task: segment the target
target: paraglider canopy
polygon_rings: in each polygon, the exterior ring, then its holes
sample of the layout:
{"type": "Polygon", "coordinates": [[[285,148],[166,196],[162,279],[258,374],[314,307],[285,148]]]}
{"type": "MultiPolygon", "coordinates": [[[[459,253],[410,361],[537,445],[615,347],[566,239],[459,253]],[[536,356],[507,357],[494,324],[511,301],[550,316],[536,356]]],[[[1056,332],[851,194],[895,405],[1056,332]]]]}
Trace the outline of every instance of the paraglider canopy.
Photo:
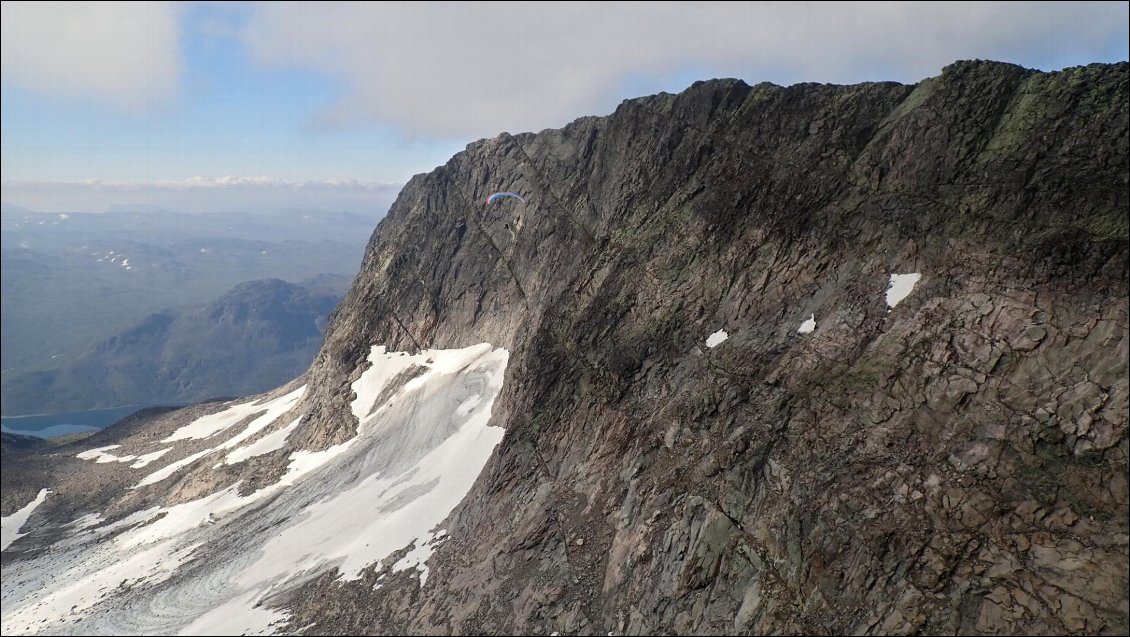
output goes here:
{"type": "Polygon", "coordinates": [[[525,204],[525,199],[515,192],[496,192],[488,197],[483,205],[488,205],[498,200],[505,198],[515,198],[525,204]]]}

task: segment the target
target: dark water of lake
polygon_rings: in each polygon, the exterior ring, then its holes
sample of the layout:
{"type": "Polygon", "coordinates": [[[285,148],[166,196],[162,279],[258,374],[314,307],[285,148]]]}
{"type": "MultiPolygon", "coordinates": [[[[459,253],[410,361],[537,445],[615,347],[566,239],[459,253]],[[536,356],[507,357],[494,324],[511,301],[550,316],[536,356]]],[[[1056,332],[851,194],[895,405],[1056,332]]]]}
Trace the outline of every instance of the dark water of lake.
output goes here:
{"type": "Polygon", "coordinates": [[[145,407],[144,404],[125,407],[48,415],[23,416],[19,417],[5,417],[0,420],[0,426],[4,432],[42,437],[51,437],[104,428],[128,416],[145,407]]]}

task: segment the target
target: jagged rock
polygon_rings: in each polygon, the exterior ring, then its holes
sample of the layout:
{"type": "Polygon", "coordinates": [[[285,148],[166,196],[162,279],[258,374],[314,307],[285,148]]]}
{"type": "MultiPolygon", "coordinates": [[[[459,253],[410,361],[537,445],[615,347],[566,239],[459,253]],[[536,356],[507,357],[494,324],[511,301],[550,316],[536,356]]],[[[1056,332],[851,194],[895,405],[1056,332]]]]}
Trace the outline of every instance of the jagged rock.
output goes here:
{"type": "Polygon", "coordinates": [[[654,632],[1125,632],[1127,544],[1067,543],[1074,532],[1093,538],[1126,533],[1127,65],[1098,65],[1048,74],[992,63],[958,63],[919,85],[752,87],[731,80],[696,84],[684,93],[628,101],[608,118],[584,118],[561,130],[483,140],[432,173],[414,177],[374,236],[360,277],[336,317],[312,374],[322,416],[307,443],[321,446],[350,436],[350,419],[338,416],[350,395],[336,390],[372,342],[410,349],[491,341],[515,352],[495,421],[507,427],[507,438],[452,522],[468,560],[438,559],[434,579],[414,599],[427,599],[427,621],[415,605],[373,598],[385,610],[376,624],[360,616],[338,626],[343,631],[551,632],[555,630],[654,632]],[[571,549],[568,561],[499,568],[498,546],[529,546],[536,527],[505,529],[494,521],[530,506],[518,494],[537,490],[549,497],[536,505],[561,508],[576,497],[587,503],[572,522],[605,541],[574,543],[592,558],[600,596],[593,597],[571,549]],[[890,272],[922,272],[915,291],[886,315],[882,294],[890,272]],[[521,190],[529,205],[484,207],[476,202],[492,190],[521,190]],[[496,565],[487,588],[455,591],[454,586],[492,558],[496,565]],[[543,601],[539,613],[510,616],[505,599],[517,592],[543,601]],[[820,329],[797,336],[796,326],[815,309],[820,329]],[[722,327],[729,340],[708,350],[703,339],[722,327]]]}

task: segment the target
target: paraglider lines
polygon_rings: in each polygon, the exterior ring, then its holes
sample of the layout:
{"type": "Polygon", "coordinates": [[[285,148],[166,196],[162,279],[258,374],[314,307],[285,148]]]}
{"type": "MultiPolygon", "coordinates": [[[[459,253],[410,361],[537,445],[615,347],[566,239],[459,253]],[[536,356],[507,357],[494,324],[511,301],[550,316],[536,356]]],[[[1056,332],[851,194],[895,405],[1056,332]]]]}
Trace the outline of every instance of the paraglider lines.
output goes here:
{"type": "MultiPolygon", "coordinates": [[[[555,203],[560,204],[564,201],[552,188],[549,181],[543,173],[537,168],[532,159],[521,144],[514,136],[509,133],[504,133],[524,157],[524,162],[533,172],[537,174],[540,184],[553,198],[555,203]]],[[[560,207],[564,211],[566,215],[584,234],[590,244],[595,244],[596,240],[587,227],[574,216],[575,208],[571,211],[562,204],[560,207]]]]}
{"type": "Polygon", "coordinates": [[[389,311],[394,320],[399,326],[408,336],[415,346],[418,352],[424,350],[411,332],[398,317],[394,309],[393,310],[390,306],[389,311]]]}
{"type": "MultiPolygon", "coordinates": [[[[469,216],[476,226],[485,237],[506,267],[513,279],[520,296],[529,309],[529,304],[528,299],[522,287],[519,279],[511,264],[482,223],[470,202],[471,200],[463,189],[457,179],[450,182],[453,183],[467,205],[465,216],[469,216]]],[[[516,193],[497,193],[490,198],[503,194],[511,194],[517,196],[516,193]]],[[[489,197],[486,203],[490,203],[489,197]]]]}

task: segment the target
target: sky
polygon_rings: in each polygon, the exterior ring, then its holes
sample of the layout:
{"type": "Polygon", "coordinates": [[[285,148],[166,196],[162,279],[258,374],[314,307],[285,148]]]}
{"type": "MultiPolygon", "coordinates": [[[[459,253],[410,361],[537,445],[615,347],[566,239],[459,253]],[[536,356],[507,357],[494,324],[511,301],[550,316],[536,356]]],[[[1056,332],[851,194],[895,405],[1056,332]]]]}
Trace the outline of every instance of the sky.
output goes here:
{"type": "Polygon", "coordinates": [[[6,204],[47,212],[158,208],[209,210],[293,207],[355,210],[387,206],[400,184],[439,165],[477,138],[563,126],[579,116],[610,114],[622,100],[663,91],[678,92],[700,79],[736,77],[751,83],[921,81],[957,59],[993,59],[1048,71],[1088,63],[1127,60],[1130,14],[1127,2],[953,3],[424,3],[1,3],[0,199],[6,204]]]}

